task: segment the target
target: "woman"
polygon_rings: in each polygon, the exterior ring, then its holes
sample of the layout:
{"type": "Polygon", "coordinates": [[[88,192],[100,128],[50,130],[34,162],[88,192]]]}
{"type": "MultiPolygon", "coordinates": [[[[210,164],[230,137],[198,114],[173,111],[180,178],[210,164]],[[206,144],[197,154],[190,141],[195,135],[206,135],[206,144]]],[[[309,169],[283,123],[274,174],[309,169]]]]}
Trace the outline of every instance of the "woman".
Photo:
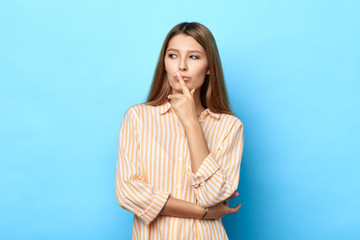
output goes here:
{"type": "Polygon", "coordinates": [[[206,27],[196,22],[183,22],[171,29],[163,43],[147,102],[130,107],[126,113],[120,129],[116,176],[116,197],[120,206],[134,213],[132,239],[228,239],[221,220],[224,215],[237,212],[242,204],[238,204],[234,209],[229,207],[228,200],[237,196],[236,190],[238,185],[244,137],[242,122],[232,114],[229,105],[220,59],[214,37],[206,27]]]}

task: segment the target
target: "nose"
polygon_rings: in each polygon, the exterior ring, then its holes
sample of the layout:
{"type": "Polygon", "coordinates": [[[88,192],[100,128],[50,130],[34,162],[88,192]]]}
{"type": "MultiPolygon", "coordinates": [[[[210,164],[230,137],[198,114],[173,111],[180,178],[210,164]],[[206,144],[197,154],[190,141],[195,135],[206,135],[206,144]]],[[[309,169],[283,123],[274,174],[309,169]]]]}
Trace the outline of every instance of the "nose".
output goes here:
{"type": "Polygon", "coordinates": [[[186,59],[187,58],[181,58],[179,62],[179,70],[183,71],[187,70],[186,59]]]}

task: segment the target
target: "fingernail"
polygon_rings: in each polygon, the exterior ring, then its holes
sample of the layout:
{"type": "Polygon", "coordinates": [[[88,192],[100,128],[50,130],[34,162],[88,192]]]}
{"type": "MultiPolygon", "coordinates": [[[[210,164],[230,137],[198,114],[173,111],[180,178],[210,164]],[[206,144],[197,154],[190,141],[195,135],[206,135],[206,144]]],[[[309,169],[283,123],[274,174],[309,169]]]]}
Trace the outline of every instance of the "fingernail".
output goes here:
{"type": "Polygon", "coordinates": [[[240,194],[237,192],[235,192],[235,196],[238,196],[240,194]]]}
{"type": "Polygon", "coordinates": [[[175,73],[179,76],[180,76],[180,73],[178,72],[175,73]]]}

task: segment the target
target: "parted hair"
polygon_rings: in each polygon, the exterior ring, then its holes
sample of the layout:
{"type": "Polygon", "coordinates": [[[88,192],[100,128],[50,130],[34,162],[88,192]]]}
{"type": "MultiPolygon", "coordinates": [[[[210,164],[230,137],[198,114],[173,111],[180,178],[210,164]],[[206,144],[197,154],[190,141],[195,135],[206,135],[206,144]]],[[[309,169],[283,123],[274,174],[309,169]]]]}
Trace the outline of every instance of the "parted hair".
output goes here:
{"type": "Polygon", "coordinates": [[[172,28],[167,35],[162,46],[159,57],[153,77],[153,79],[145,105],[146,104],[154,106],[160,105],[164,103],[168,100],[168,95],[171,94],[171,87],[167,78],[164,60],[169,41],[175,36],[179,34],[184,34],[193,37],[204,49],[207,55],[208,67],[210,74],[206,76],[203,84],[200,90],[200,97],[202,105],[206,108],[215,113],[225,113],[234,115],[230,108],[228,97],[225,84],[221,62],[215,39],[209,29],[203,25],[197,22],[182,22],[172,28]]]}

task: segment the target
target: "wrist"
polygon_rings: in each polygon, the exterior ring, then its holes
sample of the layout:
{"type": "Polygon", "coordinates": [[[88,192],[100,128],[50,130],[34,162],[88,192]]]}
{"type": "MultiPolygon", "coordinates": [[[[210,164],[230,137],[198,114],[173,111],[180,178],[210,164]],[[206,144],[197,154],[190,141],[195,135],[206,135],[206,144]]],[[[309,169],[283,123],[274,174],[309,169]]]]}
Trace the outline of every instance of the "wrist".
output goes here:
{"type": "Polygon", "coordinates": [[[185,125],[184,124],[185,131],[189,132],[192,131],[196,130],[198,128],[202,129],[201,128],[200,122],[196,119],[189,119],[185,125]]]}
{"type": "Polygon", "coordinates": [[[205,213],[204,214],[201,218],[200,220],[203,220],[206,216],[208,213],[208,207],[205,208],[205,213]]]}
{"type": "Polygon", "coordinates": [[[201,220],[204,215],[206,212],[206,208],[199,205],[197,205],[198,207],[196,214],[196,218],[200,220],[201,220]]]}

